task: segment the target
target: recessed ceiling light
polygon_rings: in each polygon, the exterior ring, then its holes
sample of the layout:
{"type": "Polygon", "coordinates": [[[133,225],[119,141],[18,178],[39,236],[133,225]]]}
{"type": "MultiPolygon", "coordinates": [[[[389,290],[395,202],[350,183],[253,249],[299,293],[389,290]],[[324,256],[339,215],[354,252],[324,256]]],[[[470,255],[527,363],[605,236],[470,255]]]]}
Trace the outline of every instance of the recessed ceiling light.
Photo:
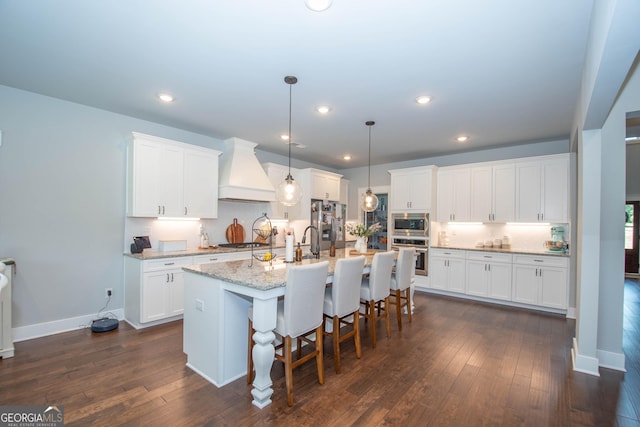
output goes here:
{"type": "Polygon", "coordinates": [[[349,155],[344,155],[343,158],[343,160],[347,161],[351,160],[351,156],[349,155]]]}
{"type": "Polygon", "coordinates": [[[458,136],[456,139],[457,142],[463,143],[467,141],[468,140],[468,136],[458,136]]]}
{"type": "Polygon", "coordinates": [[[430,103],[432,97],[424,95],[416,98],[416,103],[423,105],[430,103]]]}
{"type": "Polygon", "coordinates": [[[289,140],[289,136],[286,134],[281,134],[280,136],[281,140],[286,141],[288,141],[289,140]]]}
{"type": "Polygon", "coordinates": [[[326,10],[331,6],[332,2],[332,0],[305,0],[305,3],[306,7],[313,11],[317,12],[321,12],[326,10]]]}
{"type": "Polygon", "coordinates": [[[162,101],[168,103],[173,102],[174,100],[173,96],[169,94],[165,93],[160,93],[159,95],[158,93],[158,98],[162,101]]]}
{"type": "Polygon", "coordinates": [[[326,114],[330,112],[331,110],[332,109],[328,106],[319,106],[318,108],[317,106],[317,111],[321,114],[326,114]]]}

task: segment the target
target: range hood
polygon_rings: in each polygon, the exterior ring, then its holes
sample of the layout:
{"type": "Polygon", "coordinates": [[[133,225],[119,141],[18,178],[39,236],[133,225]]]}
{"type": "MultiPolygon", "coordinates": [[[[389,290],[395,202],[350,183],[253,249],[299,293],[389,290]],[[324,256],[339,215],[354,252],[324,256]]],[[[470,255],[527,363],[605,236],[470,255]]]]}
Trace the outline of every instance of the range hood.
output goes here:
{"type": "Polygon", "coordinates": [[[254,149],[258,144],[234,137],[225,140],[225,150],[220,159],[221,163],[219,175],[219,200],[275,202],[275,190],[263,168],[255,155],[254,149]]]}

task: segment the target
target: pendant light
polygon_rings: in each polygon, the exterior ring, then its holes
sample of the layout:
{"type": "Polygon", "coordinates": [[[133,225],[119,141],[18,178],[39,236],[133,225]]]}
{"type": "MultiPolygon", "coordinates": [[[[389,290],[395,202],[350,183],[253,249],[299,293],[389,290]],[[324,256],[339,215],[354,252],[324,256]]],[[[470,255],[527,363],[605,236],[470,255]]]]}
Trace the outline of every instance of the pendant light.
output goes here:
{"type": "Polygon", "coordinates": [[[287,76],[283,79],[289,86],[290,90],[289,105],[289,118],[288,141],[288,174],[284,181],[276,188],[276,197],[277,201],[286,206],[294,206],[302,199],[302,190],[300,186],[293,178],[291,174],[291,147],[292,143],[291,130],[291,101],[292,85],[297,84],[297,78],[294,76],[287,76]]]}
{"type": "Polygon", "coordinates": [[[360,205],[361,209],[365,212],[372,212],[376,210],[378,206],[379,201],[376,195],[372,192],[370,184],[371,166],[371,127],[376,123],[373,121],[368,121],[364,124],[369,127],[369,146],[368,179],[368,187],[366,191],[362,196],[360,205]]]}

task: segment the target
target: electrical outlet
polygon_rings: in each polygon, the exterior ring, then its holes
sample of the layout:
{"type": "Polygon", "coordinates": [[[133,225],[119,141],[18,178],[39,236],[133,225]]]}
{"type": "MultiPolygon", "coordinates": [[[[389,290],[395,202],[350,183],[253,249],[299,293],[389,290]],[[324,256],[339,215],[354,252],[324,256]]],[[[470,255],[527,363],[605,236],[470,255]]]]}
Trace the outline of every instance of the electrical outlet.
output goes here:
{"type": "Polygon", "coordinates": [[[112,296],[113,296],[113,289],[111,288],[105,288],[105,298],[107,299],[112,296]]]}
{"type": "Polygon", "coordinates": [[[199,311],[204,312],[204,301],[199,299],[197,299],[195,300],[196,304],[196,310],[199,311]]]}

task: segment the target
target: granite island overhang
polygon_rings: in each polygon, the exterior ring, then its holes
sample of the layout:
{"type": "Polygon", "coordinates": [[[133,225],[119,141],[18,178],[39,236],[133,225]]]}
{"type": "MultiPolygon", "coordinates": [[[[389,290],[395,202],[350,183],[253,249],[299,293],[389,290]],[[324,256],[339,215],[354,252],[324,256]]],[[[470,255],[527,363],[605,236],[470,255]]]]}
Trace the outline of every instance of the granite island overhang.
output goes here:
{"type": "MultiPolygon", "coordinates": [[[[271,403],[272,385],[270,374],[275,352],[274,344],[278,297],[284,296],[288,267],[295,265],[302,265],[329,260],[329,272],[326,283],[331,283],[337,259],[359,255],[348,249],[338,249],[335,257],[329,257],[329,251],[322,251],[320,259],[305,259],[301,262],[291,263],[276,261],[272,263],[256,261],[242,260],[189,266],[182,268],[185,272],[184,291],[184,322],[183,349],[187,356],[187,366],[219,388],[246,375],[248,340],[248,308],[253,307],[254,346],[252,355],[256,372],[252,392],[254,405],[262,409],[271,403]]],[[[366,256],[364,274],[369,272],[374,253],[370,252],[366,256]]]]}

